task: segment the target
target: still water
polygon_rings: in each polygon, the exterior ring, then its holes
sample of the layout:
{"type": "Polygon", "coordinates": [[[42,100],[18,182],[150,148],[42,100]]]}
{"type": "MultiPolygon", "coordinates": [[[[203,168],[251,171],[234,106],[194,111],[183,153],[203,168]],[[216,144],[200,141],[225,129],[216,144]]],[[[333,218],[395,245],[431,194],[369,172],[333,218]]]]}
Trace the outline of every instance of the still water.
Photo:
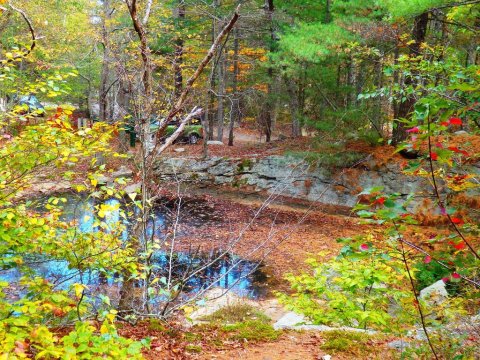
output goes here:
{"type": "MultiPolygon", "coordinates": [[[[171,254],[163,251],[158,251],[151,257],[152,271],[152,278],[157,277],[161,280],[159,286],[168,280],[175,284],[180,278],[184,294],[193,294],[212,287],[219,287],[231,290],[239,295],[257,298],[264,296],[267,292],[266,277],[261,270],[263,264],[246,260],[232,254],[222,254],[218,252],[195,254],[184,252],[179,252],[171,254]],[[170,277],[168,270],[171,266],[170,277]],[[193,274],[186,277],[185,274],[193,274]]],[[[100,205],[105,211],[104,223],[112,227],[119,222],[125,225],[120,237],[125,241],[129,239],[132,224],[127,220],[136,214],[130,211],[130,216],[122,217],[122,210],[126,211],[124,202],[117,199],[110,199],[102,201],[84,196],[69,194],[57,195],[68,200],[63,206],[63,221],[75,221],[77,227],[80,232],[87,233],[98,231],[95,224],[95,219],[100,205]]],[[[29,266],[33,273],[50,281],[57,289],[67,289],[74,283],[82,283],[88,286],[91,291],[97,291],[101,288],[109,287],[113,289],[118,289],[122,281],[121,277],[117,274],[102,273],[96,270],[81,270],[70,267],[67,261],[56,259],[47,259],[40,256],[32,260],[29,266]]],[[[147,235],[162,239],[173,221],[173,214],[178,213],[171,202],[155,208],[155,215],[147,227],[147,235]]],[[[211,221],[220,221],[214,217],[208,214],[209,208],[197,202],[186,205],[179,222],[193,226],[208,226],[211,221]]],[[[13,283],[17,283],[23,274],[17,269],[0,271],[0,279],[13,283]]],[[[46,199],[41,199],[37,207],[41,212],[45,207],[46,199]]]]}

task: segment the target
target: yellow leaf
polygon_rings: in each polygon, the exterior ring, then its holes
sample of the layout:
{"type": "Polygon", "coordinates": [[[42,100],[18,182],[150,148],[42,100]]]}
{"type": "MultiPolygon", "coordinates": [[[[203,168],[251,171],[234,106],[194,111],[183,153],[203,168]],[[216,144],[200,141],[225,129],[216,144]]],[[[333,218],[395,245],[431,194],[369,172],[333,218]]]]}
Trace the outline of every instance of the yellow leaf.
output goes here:
{"type": "Polygon", "coordinates": [[[184,305],[183,310],[185,314],[186,315],[188,316],[190,314],[194,311],[194,307],[190,306],[185,306],[184,305]]]}
{"type": "Polygon", "coordinates": [[[109,333],[109,330],[107,326],[103,324],[102,323],[100,330],[101,334],[105,334],[109,333]]]}
{"type": "Polygon", "coordinates": [[[74,286],[73,287],[75,292],[76,297],[79,298],[82,296],[84,290],[87,289],[87,286],[82,284],[76,283],[72,285],[74,286]]]}

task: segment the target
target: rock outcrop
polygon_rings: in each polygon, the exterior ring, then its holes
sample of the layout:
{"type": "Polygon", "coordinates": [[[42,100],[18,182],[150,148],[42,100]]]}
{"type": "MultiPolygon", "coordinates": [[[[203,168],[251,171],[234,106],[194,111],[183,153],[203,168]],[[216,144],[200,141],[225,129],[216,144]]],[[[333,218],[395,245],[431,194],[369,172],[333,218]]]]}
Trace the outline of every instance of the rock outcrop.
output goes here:
{"type": "Polygon", "coordinates": [[[226,158],[216,157],[206,160],[199,160],[195,158],[175,157],[163,159],[155,164],[156,175],[164,181],[179,180],[206,185],[227,185],[257,191],[264,191],[294,198],[336,205],[351,206],[356,205],[358,193],[367,188],[382,186],[386,193],[397,193],[406,195],[423,187],[428,186],[425,180],[404,175],[397,164],[391,163],[378,167],[365,161],[361,169],[333,170],[316,166],[296,157],[273,155],[268,157],[258,158],[226,158]]]}

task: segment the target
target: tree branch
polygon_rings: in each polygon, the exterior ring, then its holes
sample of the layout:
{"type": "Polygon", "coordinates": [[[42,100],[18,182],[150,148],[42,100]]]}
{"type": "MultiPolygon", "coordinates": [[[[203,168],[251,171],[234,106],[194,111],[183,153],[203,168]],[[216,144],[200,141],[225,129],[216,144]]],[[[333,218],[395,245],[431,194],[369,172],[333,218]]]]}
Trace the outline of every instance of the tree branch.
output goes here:
{"type": "Polygon", "coordinates": [[[192,110],[181,122],[180,124],[174,133],[166,139],[165,143],[159,148],[155,155],[158,155],[162,153],[180,136],[189,120],[190,120],[199,116],[203,113],[203,109],[201,108],[196,107],[192,109],[192,110]]]}
{"type": "Polygon", "coordinates": [[[168,123],[181,109],[193,85],[210,61],[213,57],[217,48],[224,38],[232,29],[239,18],[239,14],[240,4],[236,9],[233,15],[228,24],[224,27],[215,40],[212,45],[207,54],[201,62],[194,73],[187,81],[185,88],[181,94],[177,102],[173,108],[169,113],[165,119],[161,122],[159,130],[159,134],[164,130],[168,123]]]}
{"type": "Polygon", "coordinates": [[[467,0],[469,1],[465,1],[461,2],[461,1],[453,3],[435,7],[430,10],[441,9],[442,9],[454,7],[470,5],[480,3],[480,0],[467,0]]]}
{"type": "MultiPolygon", "coordinates": [[[[29,48],[22,54],[17,55],[13,57],[2,61],[5,65],[6,64],[13,62],[18,59],[27,57],[34,49],[36,45],[36,40],[37,40],[35,31],[32,23],[26,14],[23,10],[17,8],[11,4],[9,4],[10,8],[20,14],[26,23],[28,28],[31,35],[31,43],[29,48]]],[[[2,7],[2,11],[6,9],[2,7]]]]}
{"type": "Polygon", "coordinates": [[[147,4],[147,5],[144,17],[142,23],[143,21],[143,25],[147,25],[151,11],[151,7],[152,7],[153,0],[149,0],[147,4]]]}

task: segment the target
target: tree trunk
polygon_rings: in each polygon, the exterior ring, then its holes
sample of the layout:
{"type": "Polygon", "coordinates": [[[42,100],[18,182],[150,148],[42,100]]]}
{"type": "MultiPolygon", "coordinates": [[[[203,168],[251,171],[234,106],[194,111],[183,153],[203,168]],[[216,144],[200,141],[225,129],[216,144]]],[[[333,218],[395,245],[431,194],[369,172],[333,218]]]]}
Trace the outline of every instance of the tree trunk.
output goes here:
{"type": "Polygon", "coordinates": [[[111,11],[110,0],[104,0],[103,3],[102,34],[102,41],[104,49],[100,82],[99,97],[99,116],[100,120],[104,121],[108,120],[108,96],[109,86],[108,84],[110,76],[110,45],[109,36],[108,23],[111,17],[111,11]]]}
{"type": "Polygon", "coordinates": [[[234,135],[234,129],[235,123],[239,123],[240,112],[239,105],[238,83],[239,67],[239,28],[237,27],[234,32],[234,38],[233,61],[233,68],[232,91],[232,95],[233,97],[230,114],[229,135],[228,145],[233,147],[234,135]]]}
{"type": "Polygon", "coordinates": [[[220,54],[219,62],[217,67],[218,75],[218,82],[217,105],[217,141],[223,141],[224,114],[224,109],[225,87],[225,78],[226,56],[223,50],[220,54]]]}
{"type": "MultiPolygon", "coordinates": [[[[183,73],[182,69],[184,48],[184,41],[181,36],[178,36],[175,41],[175,48],[174,65],[173,63],[174,71],[174,87],[175,103],[182,92],[183,88],[183,73]]],[[[177,32],[179,32],[183,26],[183,22],[185,18],[185,5],[183,0],[177,0],[179,3],[176,9],[174,14],[176,22],[177,32]]]]}
{"type": "Polygon", "coordinates": [[[330,23],[332,21],[331,10],[331,0],[326,0],[325,9],[325,23],[330,23]]]}
{"type": "Polygon", "coordinates": [[[300,108],[299,97],[297,89],[297,85],[293,79],[286,79],[285,81],[288,94],[290,101],[290,109],[292,124],[292,136],[297,137],[301,135],[300,122],[299,116],[300,114],[300,108]]]}
{"type": "MultiPolygon", "coordinates": [[[[383,100],[382,102],[383,97],[377,96],[375,100],[373,114],[373,124],[376,130],[380,136],[384,136],[383,125],[383,115],[382,108],[383,100]]],[[[379,89],[383,87],[383,62],[382,64],[383,54],[375,63],[375,86],[379,89]]]]}
{"type": "MultiPolygon", "coordinates": [[[[399,104],[398,112],[397,116],[394,120],[394,126],[392,136],[392,144],[395,145],[399,144],[407,138],[407,134],[405,124],[399,120],[408,117],[414,109],[416,99],[414,94],[409,94],[404,101],[399,104]]],[[[409,49],[410,57],[417,57],[421,55],[420,48],[421,44],[425,41],[429,17],[429,13],[425,12],[415,18],[414,22],[413,33],[412,33],[414,42],[410,45],[409,49]]],[[[405,77],[404,86],[406,88],[410,86],[415,86],[415,79],[416,73],[412,72],[411,75],[405,77]]]]}
{"type": "MultiPolygon", "coordinates": [[[[274,80],[273,68],[269,67],[267,71],[268,78],[267,91],[267,98],[263,106],[261,116],[262,120],[262,124],[264,128],[264,132],[266,137],[266,142],[270,142],[273,129],[273,101],[272,97],[273,89],[272,84],[274,80]]],[[[265,11],[267,19],[269,25],[270,39],[270,44],[269,48],[270,52],[274,52],[275,50],[274,42],[276,41],[274,25],[273,21],[273,17],[275,9],[273,0],[265,0],[265,11]]]]}
{"type": "Polygon", "coordinates": [[[348,62],[347,82],[348,88],[349,86],[349,92],[347,98],[347,106],[352,107],[354,107],[356,103],[356,87],[357,79],[355,59],[351,55],[348,62]]]}

